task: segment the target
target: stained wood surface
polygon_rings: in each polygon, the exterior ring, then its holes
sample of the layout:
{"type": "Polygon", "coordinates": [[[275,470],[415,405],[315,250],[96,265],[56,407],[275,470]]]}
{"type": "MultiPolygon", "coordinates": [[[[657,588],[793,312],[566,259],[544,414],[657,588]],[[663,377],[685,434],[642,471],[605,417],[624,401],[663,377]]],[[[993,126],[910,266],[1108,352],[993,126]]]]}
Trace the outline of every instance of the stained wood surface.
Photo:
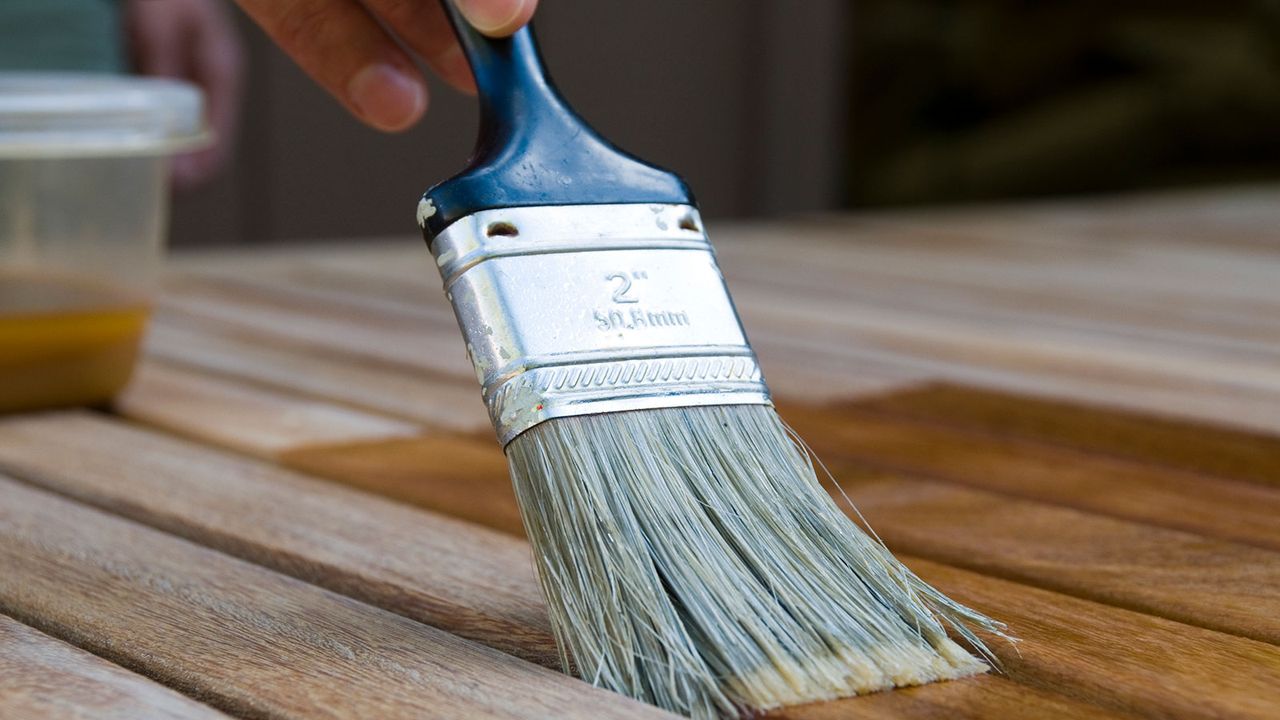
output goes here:
{"type": "MultiPolygon", "coordinates": [[[[359,493],[258,462],[81,412],[0,422],[0,465],[41,487],[361,599],[385,609],[548,665],[553,662],[542,606],[525,547],[507,536],[359,493]],[[81,439],[75,455],[54,451],[76,438],[81,439]],[[93,478],[86,467],[111,468],[93,478]]],[[[995,645],[1007,672],[997,683],[981,683],[969,691],[920,689],[908,705],[877,699],[878,715],[909,718],[918,702],[968,712],[980,707],[994,713],[1015,694],[1005,683],[1037,689],[1019,696],[1024,704],[1043,704],[1044,714],[1068,717],[1084,711],[1075,706],[1083,702],[1116,712],[1156,711],[1210,717],[1217,713],[1265,718],[1266,698],[1280,678],[1279,647],[969,572],[919,558],[907,558],[914,570],[957,598],[1014,623],[1024,641],[1017,648],[995,645]],[[1218,688],[1211,698],[1200,693],[1211,682],[1218,688]],[[1099,640],[1104,638],[1127,638],[1120,647],[1099,640]]],[[[786,717],[806,717],[815,707],[784,712],[786,717]]]]}
{"type": "MultiPolygon", "coordinates": [[[[712,227],[714,241],[785,418],[806,438],[881,537],[923,577],[958,599],[1008,621],[1022,643],[995,646],[1002,674],[778,711],[785,718],[1274,717],[1280,714],[1280,406],[1280,192],[1254,190],[1107,201],[819,218],[782,224],[712,227]]],[[[162,699],[182,712],[283,717],[452,716],[595,717],[659,714],[557,673],[547,622],[512,493],[432,263],[419,241],[190,256],[176,259],[155,312],[146,354],[131,385],[112,409],[0,417],[0,635],[0,659],[21,669],[0,675],[0,711],[7,719],[76,713],[100,696],[103,713],[143,716],[162,699]]]]}
{"type": "Polygon", "coordinates": [[[171,718],[175,720],[228,720],[226,715],[103,659],[42,633],[7,616],[0,616],[0,717],[12,718],[31,717],[95,720],[135,720],[139,718],[171,718]]]}
{"type": "Polygon", "coordinates": [[[6,570],[0,578],[0,610],[238,715],[300,718],[321,717],[476,717],[533,718],[668,717],[665,713],[414,621],[39,490],[0,477],[5,503],[0,510],[0,556],[6,570]]]}

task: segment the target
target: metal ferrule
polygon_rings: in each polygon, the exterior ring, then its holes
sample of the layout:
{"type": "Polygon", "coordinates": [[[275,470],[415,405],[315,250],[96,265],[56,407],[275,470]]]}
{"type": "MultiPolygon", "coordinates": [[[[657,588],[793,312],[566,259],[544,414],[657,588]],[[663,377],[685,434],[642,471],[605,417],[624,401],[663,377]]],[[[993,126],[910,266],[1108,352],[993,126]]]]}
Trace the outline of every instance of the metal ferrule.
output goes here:
{"type": "Polygon", "coordinates": [[[520,433],[546,420],[566,416],[682,406],[771,403],[759,366],[745,336],[696,209],[686,205],[622,204],[512,208],[483,211],[455,221],[430,243],[461,328],[498,438],[504,446],[520,433]]]}

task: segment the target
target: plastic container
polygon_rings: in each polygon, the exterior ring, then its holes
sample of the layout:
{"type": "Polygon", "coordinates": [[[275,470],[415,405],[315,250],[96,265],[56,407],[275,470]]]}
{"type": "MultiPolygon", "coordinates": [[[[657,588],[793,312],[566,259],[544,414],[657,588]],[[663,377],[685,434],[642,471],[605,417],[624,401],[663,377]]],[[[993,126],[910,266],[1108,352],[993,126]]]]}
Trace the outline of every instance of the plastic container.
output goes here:
{"type": "Polygon", "coordinates": [[[0,412],[108,401],[128,382],[146,325],[167,222],[169,161],[173,153],[197,147],[206,141],[200,92],[193,86],[175,81],[98,75],[0,73],[0,412]]]}

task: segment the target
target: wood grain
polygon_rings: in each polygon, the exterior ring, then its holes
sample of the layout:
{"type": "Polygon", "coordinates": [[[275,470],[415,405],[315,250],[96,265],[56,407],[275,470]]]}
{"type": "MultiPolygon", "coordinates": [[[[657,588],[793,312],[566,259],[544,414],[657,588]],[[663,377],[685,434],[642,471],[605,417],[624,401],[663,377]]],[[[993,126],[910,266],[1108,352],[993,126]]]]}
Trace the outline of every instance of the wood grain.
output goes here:
{"type": "Polygon", "coordinates": [[[0,510],[0,607],[4,612],[102,656],[107,657],[234,714],[290,718],[339,717],[647,718],[670,715],[425,625],[7,479],[0,479],[0,490],[6,501],[0,510]]]}
{"type": "Polygon", "coordinates": [[[42,633],[7,616],[0,616],[0,716],[10,720],[44,720],[50,718],[73,720],[135,720],[139,718],[169,718],[175,720],[228,720],[228,716],[143,677],[42,633]]]}
{"type": "MultiPolygon", "coordinates": [[[[1280,424],[1280,299],[1273,287],[1280,266],[1280,222],[1260,199],[1241,204],[1232,193],[1274,195],[1274,189],[1232,190],[1171,200],[1169,196],[876,213],[746,224],[718,223],[712,234],[753,338],[781,395],[818,401],[822,393],[856,392],[862,370],[984,385],[1274,431],[1280,424]]],[[[182,278],[170,288],[171,311],[185,323],[259,329],[284,341],[303,340],[320,351],[396,360],[416,372],[444,358],[461,378],[466,372],[427,256],[415,242],[228,255],[184,261],[182,278]],[[421,322],[417,341],[393,328],[421,322]],[[402,352],[404,342],[418,342],[422,352],[402,352]]]]}
{"type": "MultiPolygon", "coordinates": [[[[61,414],[0,422],[0,463],[41,486],[349,593],[355,593],[393,612],[446,622],[457,611],[425,616],[420,597],[437,597],[447,588],[457,604],[494,595],[494,577],[525,589],[535,586],[527,554],[494,552],[495,535],[469,523],[440,524],[430,515],[251,461],[87,415],[61,414]],[[74,453],[50,451],[68,446],[68,438],[80,438],[74,453]],[[442,577],[429,562],[448,562],[442,577]],[[438,559],[441,547],[451,548],[449,561],[438,559]],[[110,472],[87,473],[86,468],[109,468],[110,472]]],[[[928,581],[1010,622],[1024,640],[1019,653],[1000,643],[993,646],[1010,669],[1009,680],[1038,691],[1015,693],[1002,681],[960,691],[952,683],[868,698],[874,716],[913,717],[924,707],[950,708],[959,714],[1070,716],[1076,705],[1102,702],[1111,710],[1151,716],[1182,714],[1193,697],[1211,710],[1251,708],[1243,698],[1275,684],[1277,647],[915,559],[908,562],[928,581]],[[1198,697],[1217,673],[1234,677],[1220,696],[1198,697]]],[[[541,597],[533,590],[522,605],[516,597],[476,607],[493,627],[518,628],[540,615],[541,597]]],[[[527,656],[546,651],[544,647],[520,647],[540,637],[535,625],[527,632],[511,632],[504,648],[527,656]]],[[[827,712],[809,708],[786,711],[791,713],[827,712]]]]}
{"type": "Polygon", "coordinates": [[[294,469],[484,525],[517,536],[524,536],[522,520],[516,505],[505,458],[487,431],[483,436],[438,435],[373,442],[359,442],[299,447],[279,456],[279,462],[294,469]]]}
{"type": "Polygon", "coordinates": [[[769,713],[764,716],[775,720],[846,720],[850,718],[883,718],[908,717],[914,720],[981,720],[993,718],[1018,718],[1024,720],[1066,720],[1135,718],[1140,716],[1098,706],[1016,683],[1000,675],[988,674],[955,682],[944,682],[921,687],[906,688],[849,699],[784,708],[769,713]]]}
{"type": "Polygon", "coordinates": [[[51,490],[253,562],[379,606],[548,667],[559,665],[539,586],[532,574],[527,544],[471,524],[309,478],[290,471],[178,439],[158,435],[86,413],[73,412],[0,421],[0,467],[51,490]]]}
{"type": "MultiPolygon", "coordinates": [[[[784,406],[782,416],[826,460],[945,481],[1150,524],[1280,550],[1280,488],[1186,471],[1165,464],[1156,466],[991,433],[865,410],[860,402],[824,409],[784,406]]],[[[1280,455],[1280,441],[1274,447],[1280,455]]]]}
{"type": "MultiPolygon", "coordinates": [[[[873,443],[867,443],[869,461],[851,462],[840,450],[844,421],[819,414],[831,428],[803,427],[804,433],[878,532],[895,548],[963,567],[1222,631],[1274,642],[1280,641],[1280,598],[1259,588],[1280,587],[1280,553],[1201,535],[924,478],[901,471],[885,471],[873,443]]],[[[296,466],[320,470],[325,476],[406,499],[429,497],[432,509],[467,518],[507,532],[520,532],[515,501],[508,483],[495,477],[504,467],[496,448],[489,463],[483,462],[484,444],[463,443],[465,463],[449,464],[440,481],[423,461],[406,463],[399,452],[412,443],[379,443],[299,448],[286,456],[296,466]],[[473,485],[484,490],[470,495],[453,489],[473,485]]],[[[1012,463],[1004,469],[1010,486],[1044,465],[1038,459],[1035,464],[1012,463]]],[[[1186,496],[1163,500],[1157,479],[1149,495],[1173,509],[1197,501],[1192,483],[1186,496]]],[[[1075,458],[1049,470],[1073,474],[1075,458]]],[[[1113,490],[1105,485],[1094,489],[1105,499],[1113,490]]],[[[448,452],[437,442],[433,452],[448,452]]],[[[1094,487],[1085,475],[1083,488],[1094,487]]]]}
{"type": "Polygon", "coordinates": [[[1280,587],[1280,553],[1173,530],[1164,529],[942,483],[867,472],[833,463],[831,467],[873,528],[892,549],[952,565],[1190,624],[1273,643],[1280,643],[1280,596],[1268,589],[1280,587]]]}
{"type": "Polygon", "coordinates": [[[926,420],[1007,437],[1031,440],[1188,472],[1238,479],[1280,487],[1280,440],[1275,436],[1226,430],[1216,427],[1128,413],[1105,411],[1099,408],[946,384],[932,384],[926,387],[864,398],[858,407],[901,417],[926,420]]]}
{"type": "Polygon", "coordinates": [[[485,431],[491,426],[472,375],[462,379],[436,376],[428,371],[410,372],[403,367],[366,358],[343,358],[293,345],[276,336],[248,331],[232,331],[172,322],[162,314],[154,320],[148,334],[149,357],[218,377],[246,381],[267,389],[287,391],[365,411],[372,410],[410,421],[460,431],[485,431]]]}
{"type": "Polygon", "coordinates": [[[963,229],[916,218],[865,219],[753,227],[725,239],[717,237],[720,256],[753,339],[806,343],[815,356],[845,356],[852,374],[864,358],[930,372],[934,378],[1003,387],[1267,429],[1280,427],[1276,339],[1276,295],[1263,276],[1280,268],[1280,253],[1179,253],[1158,242],[1134,242],[1128,237],[1104,245],[1079,235],[1049,239],[1030,222],[1022,222],[1023,237],[978,221],[963,229]],[[777,238],[785,231],[790,236],[785,257],[779,252],[777,238]],[[1223,271],[1207,278],[1205,268],[1217,265],[1223,271]]]}
{"type": "Polygon", "coordinates": [[[130,383],[114,403],[117,410],[137,421],[162,426],[175,433],[200,438],[210,443],[252,454],[269,456],[295,447],[317,443],[413,436],[422,432],[421,426],[395,419],[300,396],[248,385],[153,361],[144,361],[137,367],[130,383]]]}
{"type": "Polygon", "coordinates": [[[904,559],[911,568],[955,599],[1008,622],[1022,638],[1017,652],[1002,651],[1000,657],[1005,672],[1014,680],[1126,712],[1152,717],[1243,718],[1269,718],[1280,708],[1280,648],[1270,644],[1242,639],[1225,642],[1220,634],[1149,615],[1111,608],[1095,603],[966,572],[934,562],[909,557],[904,559]]]}
{"type": "Polygon", "coordinates": [[[426,370],[444,376],[474,379],[474,373],[460,347],[456,320],[421,308],[391,308],[386,304],[322,297],[312,289],[228,281],[224,279],[187,276],[169,282],[158,302],[158,310],[167,317],[233,332],[247,331],[278,337],[297,347],[305,347],[316,353],[396,365],[411,373],[426,370]]]}

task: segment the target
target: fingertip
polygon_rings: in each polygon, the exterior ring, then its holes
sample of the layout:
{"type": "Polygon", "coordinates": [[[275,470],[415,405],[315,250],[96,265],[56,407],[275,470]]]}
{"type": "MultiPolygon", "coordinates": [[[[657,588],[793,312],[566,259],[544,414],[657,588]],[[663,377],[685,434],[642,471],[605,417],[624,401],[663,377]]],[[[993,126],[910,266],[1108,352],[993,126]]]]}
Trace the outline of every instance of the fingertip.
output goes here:
{"type": "Polygon", "coordinates": [[[428,98],[425,84],[421,76],[416,77],[389,64],[377,63],[364,67],[353,76],[348,85],[348,100],[359,116],[369,125],[387,132],[396,132],[404,130],[416,123],[426,111],[428,98]]]}
{"type": "Polygon", "coordinates": [[[492,37],[504,37],[512,34],[529,22],[537,5],[537,0],[456,0],[460,11],[477,30],[492,37]]]}

